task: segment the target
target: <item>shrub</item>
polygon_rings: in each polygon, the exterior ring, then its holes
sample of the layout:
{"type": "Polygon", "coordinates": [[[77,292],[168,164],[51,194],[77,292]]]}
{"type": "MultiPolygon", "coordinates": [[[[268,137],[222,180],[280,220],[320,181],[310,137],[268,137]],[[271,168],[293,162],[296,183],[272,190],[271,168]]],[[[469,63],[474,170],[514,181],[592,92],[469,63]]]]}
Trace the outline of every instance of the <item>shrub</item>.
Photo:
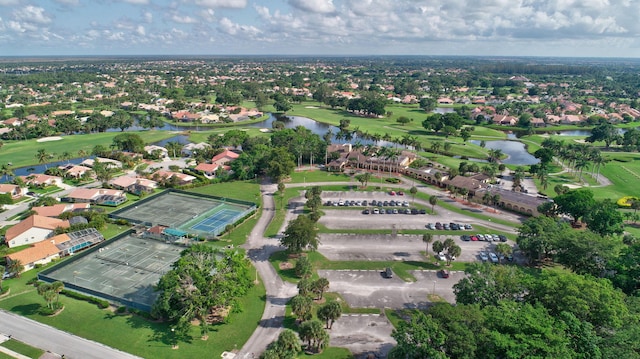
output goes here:
{"type": "Polygon", "coordinates": [[[397,184],[401,182],[401,180],[397,178],[388,178],[384,180],[389,183],[397,184]]]}
{"type": "Polygon", "coordinates": [[[71,298],[79,300],[83,300],[97,305],[99,308],[104,309],[109,307],[109,302],[105,300],[83,294],[65,289],[61,293],[71,298]]]}
{"type": "Polygon", "coordinates": [[[624,196],[617,201],[617,205],[620,207],[631,207],[631,202],[635,200],[636,201],[640,200],[640,198],[632,196],[624,196]]]}

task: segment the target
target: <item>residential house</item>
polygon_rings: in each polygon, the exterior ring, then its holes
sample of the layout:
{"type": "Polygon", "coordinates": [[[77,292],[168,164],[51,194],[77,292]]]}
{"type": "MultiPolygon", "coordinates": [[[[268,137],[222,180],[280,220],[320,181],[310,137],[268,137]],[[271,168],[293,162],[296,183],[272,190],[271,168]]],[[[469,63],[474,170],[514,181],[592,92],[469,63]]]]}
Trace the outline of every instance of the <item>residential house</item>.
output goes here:
{"type": "Polygon", "coordinates": [[[217,170],[222,167],[221,165],[214,163],[211,164],[207,163],[199,163],[194,169],[194,170],[203,174],[208,177],[214,177],[217,170]]]}
{"type": "Polygon", "coordinates": [[[438,98],[437,101],[438,104],[452,104],[455,102],[450,98],[442,97],[444,98],[438,98]]]}
{"type": "Polygon", "coordinates": [[[502,125],[506,125],[513,126],[517,124],[518,120],[516,117],[508,115],[495,115],[492,120],[494,124],[502,125]]]}
{"type": "Polygon", "coordinates": [[[563,124],[574,124],[574,125],[579,123],[582,122],[582,118],[580,116],[576,115],[564,115],[561,120],[560,123],[563,124]]]}
{"type": "Polygon", "coordinates": [[[10,195],[12,199],[17,199],[25,195],[28,190],[28,188],[23,188],[17,185],[11,184],[0,184],[0,194],[8,194],[10,195]]]}
{"type": "Polygon", "coordinates": [[[33,174],[26,176],[19,176],[28,186],[41,187],[53,186],[62,187],[63,182],[62,178],[58,176],[54,176],[43,174],[33,174]]]}
{"type": "Polygon", "coordinates": [[[93,168],[96,161],[97,162],[102,163],[106,165],[108,167],[115,169],[121,169],[123,166],[122,162],[120,161],[108,158],[96,157],[95,159],[91,158],[86,159],[80,164],[82,165],[93,168]]]}
{"type": "Polygon", "coordinates": [[[16,117],[13,117],[1,122],[6,126],[10,126],[14,127],[19,126],[24,122],[20,120],[20,119],[16,117]]]}
{"type": "Polygon", "coordinates": [[[178,185],[186,185],[192,183],[196,178],[196,177],[182,173],[164,170],[159,170],[151,175],[152,179],[159,181],[162,180],[166,181],[171,179],[172,177],[176,177],[178,185]]]}
{"type": "Polygon", "coordinates": [[[30,247],[23,250],[6,256],[8,262],[19,260],[24,267],[24,271],[30,270],[39,264],[44,265],[57,258],[73,254],[78,251],[88,248],[103,241],[104,237],[94,228],[88,228],[78,231],[57,235],[37,243],[32,244],[30,247]]]}
{"type": "Polygon", "coordinates": [[[10,248],[28,244],[36,243],[46,239],[52,236],[58,227],[65,228],[69,228],[69,221],[37,215],[32,215],[8,229],[5,235],[5,241],[10,248]]]}
{"type": "Polygon", "coordinates": [[[215,156],[211,159],[212,164],[216,164],[222,166],[234,161],[239,157],[239,154],[229,150],[230,149],[225,149],[224,151],[219,154],[215,156]]]}
{"type": "Polygon", "coordinates": [[[417,169],[408,167],[403,171],[406,175],[416,179],[424,181],[431,184],[439,187],[443,187],[444,183],[448,178],[448,172],[436,169],[432,167],[425,167],[417,169]]]}
{"type": "Polygon", "coordinates": [[[534,127],[545,127],[546,125],[546,124],[543,119],[534,117],[533,116],[530,120],[531,125],[534,127]]]}
{"type": "Polygon", "coordinates": [[[32,269],[37,265],[44,265],[60,257],[60,249],[55,245],[70,240],[66,234],[61,234],[61,235],[33,244],[29,247],[23,250],[7,255],[6,259],[8,263],[19,261],[24,267],[23,271],[27,271],[32,269]]]}
{"type": "Polygon", "coordinates": [[[120,190],[96,188],[77,188],[62,198],[62,201],[76,203],[86,203],[108,205],[117,205],[126,202],[127,198],[124,192],[120,190]]]}
{"type": "Polygon", "coordinates": [[[122,176],[112,180],[110,183],[114,188],[122,190],[138,195],[142,193],[152,193],[158,186],[157,182],[149,179],[136,177],[126,176],[122,176]]]}
{"type": "Polygon", "coordinates": [[[188,156],[190,156],[195,153],[199,151],[204,150],[211,148],[211,145],[205,142],[201,142],[196,144],[194,143],[189,143],[182,147],[182,153],[188,156]]]}
{"type": "Polygon", "coordinates": [[[79,165],[66,165],[68,166],[63,166],[59,167],[63,172],[65,177],[70,178],[75,178],[77,179],[82,177],[88,174],[92,173],[92,172],[91,168],[85,166],[79,165]]]}
{"type": "Polygon", "coordinates": [[[59,217],[62,213],[69,212],[73,212],[86,211],[90,209],[90,203],[76,203],[66,204],[62,203],[60,204],[56,204],[52,206],[42,206],[32,207],[32,210],[36,212],[36,214],[42,216],[55,218],[59,217]]]}
{"type": "Polygon", "coordinates": [[[163,147],[155,145],[149,145],[144,147],[144,151],[151,155],[158,154],[159,158],[169,158],[167,149],[163,147]]]}

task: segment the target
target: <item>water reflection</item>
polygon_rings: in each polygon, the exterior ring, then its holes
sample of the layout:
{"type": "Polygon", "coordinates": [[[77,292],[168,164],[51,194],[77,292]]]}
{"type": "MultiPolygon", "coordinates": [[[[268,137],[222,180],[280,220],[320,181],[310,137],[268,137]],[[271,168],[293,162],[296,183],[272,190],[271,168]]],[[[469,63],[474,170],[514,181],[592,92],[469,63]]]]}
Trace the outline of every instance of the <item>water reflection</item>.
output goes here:
{"type": "MultiPolygon", "coordinates": [[[[501,141],[485,141],[485,148],[492,149],[499,149],[509,157],[501,161],[502,163],[518,165],[529,165],[539,163],[539,159],[535,158],[534,156],[527,152],[525,145],[521,142],[515,141],[499,140],[501,141]]],[[[477,145],[480,145],[481,141],[471,140],[470,142],[477,145]]]]}

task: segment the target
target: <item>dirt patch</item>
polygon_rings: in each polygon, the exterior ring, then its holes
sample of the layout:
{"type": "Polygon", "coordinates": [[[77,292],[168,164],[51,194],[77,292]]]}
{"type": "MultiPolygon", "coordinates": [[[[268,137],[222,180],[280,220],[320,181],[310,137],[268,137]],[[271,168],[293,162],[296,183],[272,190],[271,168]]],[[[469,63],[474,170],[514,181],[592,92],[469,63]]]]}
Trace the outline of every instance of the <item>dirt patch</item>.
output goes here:
{"type": "Polygon", "coordinates": [[[281,262],[279,265],[280,270],[284,270],[291,269],[293,268],[293,264],[289,262],[281,262]]]}

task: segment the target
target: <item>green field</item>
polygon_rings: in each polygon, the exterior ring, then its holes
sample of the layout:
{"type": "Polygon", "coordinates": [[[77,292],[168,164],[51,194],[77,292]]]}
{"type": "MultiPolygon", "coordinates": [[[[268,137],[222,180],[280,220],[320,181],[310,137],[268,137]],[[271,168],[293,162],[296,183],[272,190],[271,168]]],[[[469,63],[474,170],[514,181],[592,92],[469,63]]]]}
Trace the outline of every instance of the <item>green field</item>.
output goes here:
{"type": "MultiPolygon", "coordinates": [[[[53,157],[47,162],[53,162],[58,161],[58,155],[68,151],[74,157],[79,157],[78,151],[83,150],[89,153],[97,145],[101,145],[107,148],[111,145],[114,137],[120,134],[119,132],[107,132],[103,133],[98,133],[68,136],[64,136],[60,141],[37,142],[35,139],[23,141],[5,141],[0,151],[0,163],[11,163],[14,168],[30,166],[38,164],[38,160],[35,155],[39,149],[43,149],[53,157]]],[[[147,143],[151,143],[175,136],[174,133],[167,131],[146,131],[141,134],[147,143]]]]}

